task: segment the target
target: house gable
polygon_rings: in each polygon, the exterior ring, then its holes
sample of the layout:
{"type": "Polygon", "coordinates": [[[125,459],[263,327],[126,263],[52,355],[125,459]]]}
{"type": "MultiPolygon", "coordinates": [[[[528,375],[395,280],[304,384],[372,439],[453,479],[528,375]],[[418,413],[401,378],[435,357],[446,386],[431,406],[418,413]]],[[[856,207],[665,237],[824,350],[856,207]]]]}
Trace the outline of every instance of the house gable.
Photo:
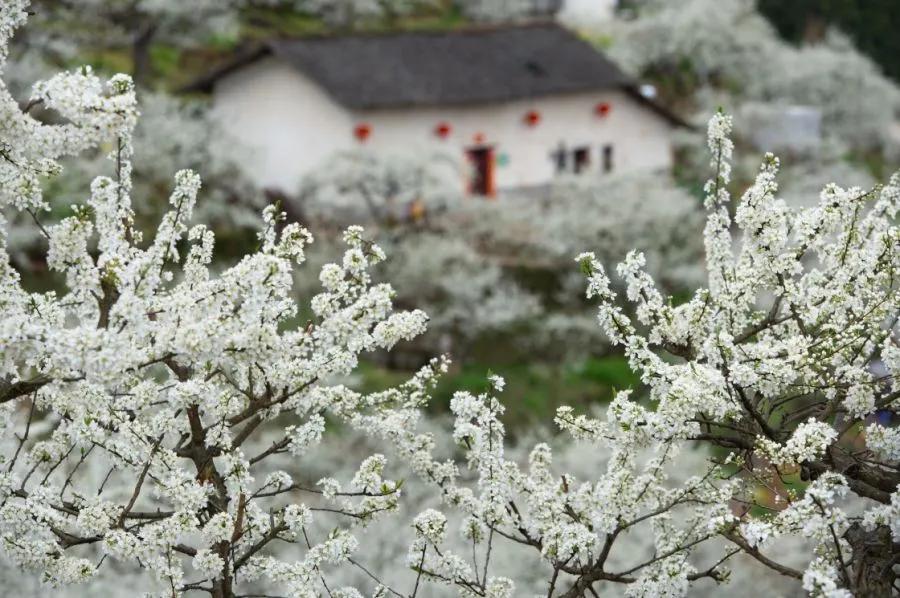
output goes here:
{"type": "Polygon", "coordinates": [[[323,157],[346,147],[348,134],[354,120],[353,115],[336,101],[315,82],[278,58],[267,56],[231,73],[216,82],[213,92],[213,112],[226,130],[248,148],[250,171],[265,186],[292,192],[298,187],[302,174],[307,168],[320,162],[323,157]]]}

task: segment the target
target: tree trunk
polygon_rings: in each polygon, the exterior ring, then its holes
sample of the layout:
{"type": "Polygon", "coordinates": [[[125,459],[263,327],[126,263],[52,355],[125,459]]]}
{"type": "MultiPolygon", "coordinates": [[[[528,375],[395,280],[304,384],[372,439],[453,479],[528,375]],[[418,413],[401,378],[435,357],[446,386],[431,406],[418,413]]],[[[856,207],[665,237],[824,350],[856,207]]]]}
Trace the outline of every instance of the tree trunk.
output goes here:
{"type": "Polygon", "coordinates": [[[138,31],[134,39],[132,46],[132,77],[136,85],[147,86],[152,73],[152,63],[150,53],[150,49],[156,30],[156,24],[147,24],[138,31]]]}
{"type": "Polygon", "coordinates": [[[211,596],[214,598],[234,598],[235,594],[233,592],[230,579],[226,580],[218,579],[213,582],[211,596]]]}
{"type": "Polygon", "coordinates": [[[886,526],[880,526],[871,532],[864,530],[860,524],[853,524],[845,536],[854,551],[850,565],[851,587],[856,598],[878,598],[890,596],[896,577],[893,567],[897,552],[891,538],[890,529],[886,526]]]}

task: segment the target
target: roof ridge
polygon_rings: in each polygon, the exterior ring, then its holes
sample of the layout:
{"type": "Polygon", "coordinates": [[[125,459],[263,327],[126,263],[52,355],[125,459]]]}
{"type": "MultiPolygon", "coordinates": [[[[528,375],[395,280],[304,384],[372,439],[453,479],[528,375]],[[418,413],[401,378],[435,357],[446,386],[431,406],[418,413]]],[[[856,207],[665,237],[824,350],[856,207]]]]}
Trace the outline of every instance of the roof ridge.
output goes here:
{"type": "Polygon", "coordinates": [[[366,30],[336,30],[274,36],[262,39],[260,43],[265,44],[274,42],[315,40],[324,39],[387,38],[407,36],[458,36],[487,34],[514,30],[548,28],[559,29],[577,36],[576,32],[554,19],[546,18],[537,18],[524,21],[496,23],[475,23],[453,28],[425,27],[420,29],[366,30]]]}

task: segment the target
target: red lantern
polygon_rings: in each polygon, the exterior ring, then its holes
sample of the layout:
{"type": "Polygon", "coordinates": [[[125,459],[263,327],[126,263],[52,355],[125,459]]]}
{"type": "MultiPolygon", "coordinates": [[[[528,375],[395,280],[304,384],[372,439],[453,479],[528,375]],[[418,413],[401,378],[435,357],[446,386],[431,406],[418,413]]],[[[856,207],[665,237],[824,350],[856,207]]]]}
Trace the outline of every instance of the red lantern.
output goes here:
{"type": "Polygon", "coordinates": [[[364,142],[370,137],[372,129],[368,123],[359,123],[354,129],[354,135],[359,142],[364,142]]]}
{"type": "Polygon", "coordinates": [[[607,102],[600,102],[595,105],[595,114],[600,117],[604,117],[608,116],[611,110],[611,105],[607,102]]]}
{"type": "Polygon", "coordinates": [[[446,138],[451,134],[452,128],[450,124],[446,122],[439,122],[435,127],[434,131],[435,135],[442,139],[446,138]]]}
{"type": "Polygon", "coordinates": [[[541,118],[541,114],[536,110],[531,110],[526,113],[524,117],[524,121],[527,125],[533,127],[540,123],[541,118]]]}

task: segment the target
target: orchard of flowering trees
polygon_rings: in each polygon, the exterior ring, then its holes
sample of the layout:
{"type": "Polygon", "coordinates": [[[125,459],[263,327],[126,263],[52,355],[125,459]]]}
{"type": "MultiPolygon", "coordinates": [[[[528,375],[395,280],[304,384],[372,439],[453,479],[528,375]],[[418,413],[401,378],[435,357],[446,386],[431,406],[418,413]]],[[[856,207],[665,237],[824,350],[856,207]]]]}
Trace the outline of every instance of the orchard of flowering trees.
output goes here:
{"type": "MultiPolygon", "coordinates": [[[[376,392],[356,392],[346,382],[364,355],[421,336],[430,320],[421,310],[394,310],[395,291],[370,273],[388,255],[358,226],[345,228],[343,256],[321,267],[315,296],[296,293],[293,274],[315,248],[310,233],[272,206],[263,210],[257,248],[227,268],[213,269],[214,234],[192,218],[202,183],[191,170],[174,172],[169,209],[152,232],[136,227],[136,91],[129,76],[102,79],[82,67],[34,84],[32,100],[23,107],[0,83],[0,206],[37,222],[48,266],[65,280],[64,291],[31,292],[6,251],[10,222],[0,219],[0,549],[17,568],[53,587],[83,584],[125,571],[137,581],[119,595],[187,596],[422,597],[431,595],[589,597],[620,587],[629,596],[680,596],[729,581],[729,564],[736,559],[752,559],[770,576],[793,578],[813,597],[884,596],[897,591],[897,548],[900,538],[900,431],[885,424],[900,403],[900,227],[900,175],[873,189],[825,187],[812,207],[793,209],[778,197],[778,159],[767,154],[753,184],[739,197],[731,196],[732,119],[720,112],[708,122],[712,177],[706,187],[705,287],[677,302],[656,287],[642,252],[631,252],[616,268],[625,296],[615,293],[607,269],[592,252],[570,257],[597,309],[597,325],[611,344],[621,347],[645,392],[622,390],[602,412],[559,408],[554,424],[584,451],[608,455],[600,468],[575,473],[548,443],[535,443],[522,459],[505,438],[503,378],[492,375],[487,393],[456,392],[449,428],[427,424],[423,411],[448,359],[437,356],[405,382],[376,392]],[[61,159],[108,146],[113,175],[94,178],[68,216],[50,224],[44,186],[60,173],[61,159]],[[342,446],[352,431],[379,448],[343,472],[306,483],[320,446],[342,446]],[[405,545],[404,575],[380,566],[378,526],[385,521],[405,545]],[[799,476],[774,509],[757,503],[755,489],[780,486],[799,476]],[[407,487],[420,494],[421,511],[407,516],[407,487]],[[802,539],[794,559],[783,559],[779,544],[802,539]],[[624,550],[636,535],[651,545],[641,554],[624,550]],[[30,112],[38,105],[59,118],[40,122],[30,112]],[[691,476],[672,474],[685,461],[696,466],[691,476]]],[[[0,65],[5,66],[10,38],[27,21],[27,0],[11,0],[0,5],[0,65]]]]}
{"type": "Polygon", "coordinates": [[[832,29],[821,43],[797,48],[779,38],[771,24],[759,13],[754,0],[685,0],[679,3],[660,0],[642,0],[638,18],[631,21],[613,21],[605,32],[613,38],[609,54],[631,72],[652,74],[664,85],[684,93],[705,112],[720,104],[741,106],[739,100],[779,106],[800,104],[819,107],[822,112],[822,129],[825,137],[842,146],[870,149],[897,145],[889,133],[900,103],[900,92],[872,61],[855,49],[845,35],[832,29]],[[689,91],[702,91],[692,97],[689,91]],[[769,68],[776,63],[781,68],[769,68]]]}
{"type": "MultiPolygon", "coordinates": [[[[386,153],[364,149],[338,153],[305,179],[294,202],[287,202],[316,234],[318,249],[309,256],[313,265],[340,256],[340,231],[349,224],[365,224],[369,235],[392,256],[377,267],[378,274],[395,285],[397,304],[422,308],[430,315],[429,334],[415,343],[418,349],[435,352],[451,349],[456,359],[463,359],[480,339],[501,334],[511,336],[532,355],[601,353],[609,348],[595,322],[594,310],[581,291],[584,278],[571,266],[571,257],[591,245],[602,260],[617,261],[625,256],[635,239],[639,239],[651,272],[659,277],[665,288],[679,293],[695,287],[702,278],[698,258],[703,245],[694,232],[702,228],[702,213],[696,200],[664,174],[608,176],[601,185],[575,177],[561,179],[538,193],[511,192],[498,202],[470,201],[463,188],[465,166],[446,153],[386,153]],[[526,286],[518,275],[523,271],[545,284],[526,286]]],[[[314,271],[298,272],[298,287],[306,292],[318,283],[314,271]]]]}

